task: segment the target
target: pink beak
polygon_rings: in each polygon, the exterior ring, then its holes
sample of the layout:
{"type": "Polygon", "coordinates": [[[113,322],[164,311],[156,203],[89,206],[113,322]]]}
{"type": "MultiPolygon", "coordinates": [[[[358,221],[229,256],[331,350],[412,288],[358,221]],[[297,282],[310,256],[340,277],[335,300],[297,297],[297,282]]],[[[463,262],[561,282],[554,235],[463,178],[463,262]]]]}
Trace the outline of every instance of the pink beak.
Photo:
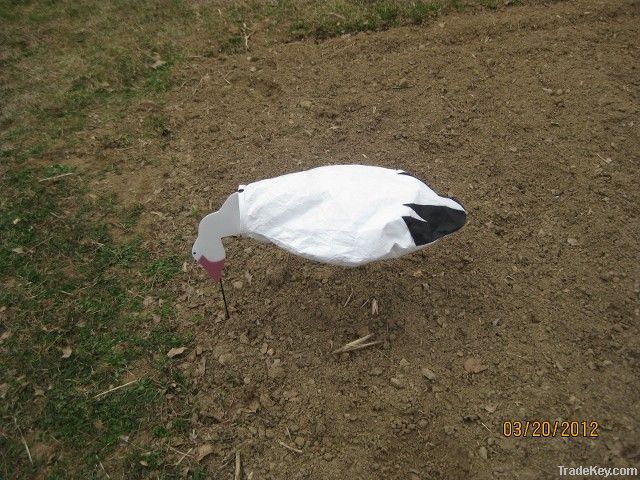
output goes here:
{"type": "Polygon", "coordinates": [[[202,256],[198,259],[198,262],[211,276],[215,281],[219,281],[222,275],[222,271],[224,267],[224,260],[218,261],[209,261],[206,257],[202,256]]]}

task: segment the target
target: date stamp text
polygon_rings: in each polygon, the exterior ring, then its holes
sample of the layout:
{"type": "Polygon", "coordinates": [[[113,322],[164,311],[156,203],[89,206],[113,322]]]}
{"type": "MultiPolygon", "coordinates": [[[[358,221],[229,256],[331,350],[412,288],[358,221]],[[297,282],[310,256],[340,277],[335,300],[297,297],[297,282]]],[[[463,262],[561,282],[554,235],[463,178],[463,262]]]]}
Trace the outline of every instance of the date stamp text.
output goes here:
{"type": "Polygon", "coordinates": [[[506,437],[530,437],[534,438],[539,437],[545,438],[558,437],[564,437],[575,438],[579,437],[586,438],[595,438],[599,437],[599,430],[600,426],[598,422],[589,420],[577,421],[562,421],[558,420],[548,421],[528,421],[504,421],[502,425],[502,434],[506,437]]]}

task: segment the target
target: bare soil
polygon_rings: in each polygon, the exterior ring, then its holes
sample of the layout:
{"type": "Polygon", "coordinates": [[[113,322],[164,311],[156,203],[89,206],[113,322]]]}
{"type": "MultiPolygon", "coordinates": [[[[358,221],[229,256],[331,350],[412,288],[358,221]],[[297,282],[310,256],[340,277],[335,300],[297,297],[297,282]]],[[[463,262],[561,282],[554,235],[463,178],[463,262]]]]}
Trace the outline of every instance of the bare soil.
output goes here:
{"type": "MultiPolygon", "coordinates": [[[[175,364],[195,385],[188,394],[191,412],[171,412],[172,392],[167,393],[167,422],[187,414],[190,433],[166,440],[182,452],[212,452],[201,460],[213,478],[232,478],[236,450],[240,450],[244,471],[255,479],[395,478],[402,479],[556,479],[559,465],[640,466],[640,366],[638,220],[640,3],[588,0],[451,14],[430,25],[354,35],[324,41],[251,46],[246,54],[193,59],[178,75],[181,81],[166,105],[143,104],[124,121],[134,125],[152,111],[166,119],[167,131],[143,144],[107,148],[95,141],[86,154],[119,166],[94,185],[95,190],[117,191],[129,202],[144,202],[141,230],[156,251],[184,255],[186,273],[173,284],[180,297],[177,329],[194,335],[194,343],[175,364]],[[464,230],[415,255],[351,270],[308,262],[267,245],[244,239],[226,239],[227,261],[225,282],[232,318],[224,320],[220,291],[188,257],[200,216],[216,208],[239,184],[325,164],[360,163],[407,169],[442,194],[457,196],[470,212],[464,230]],[[505,438],[501,429],[505,420],[597,420],[599,438],[505,438]],[[331,351],[369,332],[381,345],[335,356],[331,351]],[[464,364],[472,357],[486,370],[471,374],[464,364]],[[371,314],[374,298],[380,313],[371,314]]],[[[120,124],[96,125],[92,135],[123,128],[120,124]]],[[[180,463],[187,468],[198,461],[190,455],[180,463]]]]}

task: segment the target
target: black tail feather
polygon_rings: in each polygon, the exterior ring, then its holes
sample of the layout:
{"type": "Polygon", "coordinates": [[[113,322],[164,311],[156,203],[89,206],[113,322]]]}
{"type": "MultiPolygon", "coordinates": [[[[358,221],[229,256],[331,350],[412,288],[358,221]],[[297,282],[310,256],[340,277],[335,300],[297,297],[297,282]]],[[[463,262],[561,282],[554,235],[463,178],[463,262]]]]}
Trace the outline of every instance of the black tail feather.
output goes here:
{"type": "Polygon", "coordinates": [[[413,204],[405,204],[415,211],[423,220],[418,219],[408,216],[402,216],[408,228],[416,245],[419,246],[431,243],[446,235],[454,232],[460,229],[466,222],[466,211],[459,210],[444,206],[425,205],[413,204]]]}

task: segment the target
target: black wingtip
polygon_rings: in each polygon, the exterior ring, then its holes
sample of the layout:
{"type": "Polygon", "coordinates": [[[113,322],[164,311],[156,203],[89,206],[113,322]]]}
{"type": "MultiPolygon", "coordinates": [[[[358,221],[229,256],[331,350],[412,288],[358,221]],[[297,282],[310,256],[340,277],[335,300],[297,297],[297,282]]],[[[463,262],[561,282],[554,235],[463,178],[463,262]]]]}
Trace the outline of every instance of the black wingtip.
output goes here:
{"type": "Polygon", "coordinates": [[[423,220],[408,216],[404,216],[403,219],[407,225],[416,246],[424,245],[435,241],[462,228],[466,222],[467,216],[465,211],[442,206],[411,204],[405,204],[417,213],[423,220]]]}

